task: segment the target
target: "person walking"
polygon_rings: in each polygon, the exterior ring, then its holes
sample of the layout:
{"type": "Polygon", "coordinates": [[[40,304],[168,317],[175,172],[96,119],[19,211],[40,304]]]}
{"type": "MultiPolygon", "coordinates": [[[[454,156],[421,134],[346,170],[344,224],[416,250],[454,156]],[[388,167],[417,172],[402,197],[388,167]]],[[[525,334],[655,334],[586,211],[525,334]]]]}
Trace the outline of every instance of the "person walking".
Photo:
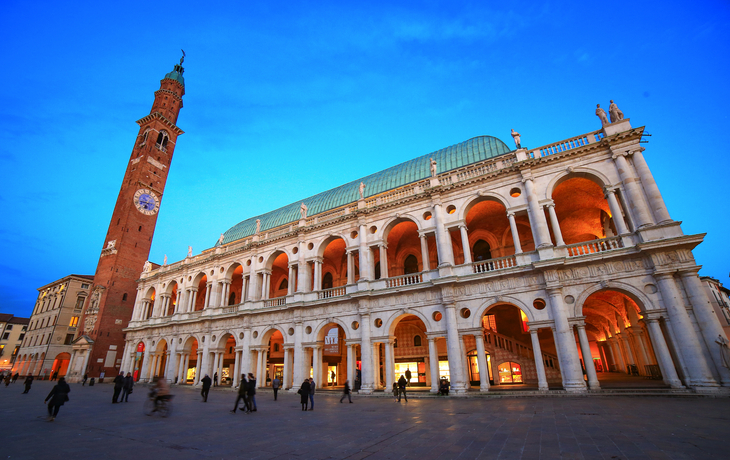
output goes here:
{"type": "Polygon", "coordinates": [[[134,383],[131,373],[127,372],[126,376],[124,377],[124,381],[122,389],[122,393],[121,400],[124,402],[128,402],[128,396],[132,393],[133,389],[134,383]]]}
{"type": "Polygon", "coordinates": [[[17,372],[13,375],[12,382],[13,383],[14,383],[18,380],[19,376],[19,373],[17,372]]]}
{"type": "Polygon", "coordinates": [[[308,379],[305,379],[298,392],[300,395],[300,400],[302,407],[302,411],[308,411],[307,406],[310,395],[310,383],[308,379]]]}
{"type": "Polygon", "coordinates": [[[113,382],[114,384],[114,390],[113,394],[112,403],[114,404],[118,403],[118,399],[123,387],[124,383],[124,375],[121,371],[120,374],[114,378],[113,382]]]}
{"type": "Polygon", "coordinates": [[[213,378],[213,386],[218,386],[218,376],[217,372],[215,372],[213,378]]]}
{"type": "Polygon", "coordinates": [[[243,400],[242,410],[246,413],[250,412],[248,405],[247,395],[248,385],[245,374],[241,374],[241,381],[238,390],[237,398],[234,405],[234,409],[230,411],[230,412],[235,414],[238,408],[239,401],[243,400]]]}
{"type": "Polygon", "coordinates": [[[28,375],[25,380],[24,383],[24,390],[23,394],[24,394],[28,393],[30,389],[33,382],[33,377],[32,375],[28,375]]]}
{"type": "Polygon", "coordinates": [[[6,388],[9,385],[11,381],[11,375],[9,371],[8,373],[4,379],[6,388]]]}
{"type": "Polygon", "coordinates": [[[276,376],[272,382],[272,387],[274,394],[274,399],[276,402],[277,398],[278,392],[280,385],[280,381],[277,376],[276,376]]]}
{"type": "Polygon", "coordinates": [[[340,400],[341,404],[346,396],[350,402],[348,403],[352,403],[351,395],[351,391],[350,387],[349,380],[346,380],[344,384],[344,388],[343,395],[340,400]]]}
{"type": "Polygon", "coordinates": [[[256,384],[257,386],[256,380],[253,374],[249,372],[248,377],[249,377],[248,382],[248,391],[247,393],[250,412],[257,412],[257,407],[255,398],[256,390],[256,384]]]}
{"type": "Polygon", "coordinates": [[[314,410],[314,399],[316,384],[313,378],[309,378],[309,383],[310,387],[309,392],[310,406],[309,410],[312,411],[314,410]]]}
{"type": "Polygon", "coordinates": [[[202,386],[201,395],[203,399],[203,402],[207,402],[207,398],[209,393],[212,381],[208,374],[204,374],[206,375],[201,379],[202,386]]]}
{"type": "Polygon", "coordinates": [[[47,397],[45,398],[44,403],[48,403],[48,412],[49,416],[48,421],[53,421],[57,415],[61,406],[67,401],[69,400],[68,395],[70,391],[70,387],[66,382],[64,377],[61,377],[56,385],[52,389],[47,397]]]}
{"type": "Polygon", "coordinates": [[[401,396],[404,398],[406,403],[408,402],[406,392],[406,387],[407,383],[406,379],[404,375],[401,375],[401,376],[398,381],[398,387],[399,391],[398,398],[398,402],[400,402],[401,396]]]}
{"type": "Polygon", "coordinates": [[[82,384],[82,386],[86,386],[85,385],[87,381],[88,375],[85,373],[83,377],[82,384]]]}

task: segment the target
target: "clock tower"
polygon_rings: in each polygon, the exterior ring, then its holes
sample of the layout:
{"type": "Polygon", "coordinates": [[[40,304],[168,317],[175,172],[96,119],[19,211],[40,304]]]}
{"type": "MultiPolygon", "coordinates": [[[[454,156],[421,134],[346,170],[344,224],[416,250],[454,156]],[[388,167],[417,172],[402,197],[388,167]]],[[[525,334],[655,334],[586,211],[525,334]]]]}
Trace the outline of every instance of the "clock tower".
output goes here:
{"type": "Polygon", "coordinates": [[[177,139],[183,132],[176,124],[183,103],[182,98],[185,92],[183,73],[184,51],[182,59],[161,81],[160,89],[154,93],[155,97],[150,113],[136,122],[140,126],[124,176],[100,256],[90,294],[79,322],[69,373],[75,378],[86,373],[90,377],[98,377],[103,373],[112,378],[118,374],[124,348],[124,329],[131,319],[136,295],[137,281],[148,259],[157,218],[177,139]]]}

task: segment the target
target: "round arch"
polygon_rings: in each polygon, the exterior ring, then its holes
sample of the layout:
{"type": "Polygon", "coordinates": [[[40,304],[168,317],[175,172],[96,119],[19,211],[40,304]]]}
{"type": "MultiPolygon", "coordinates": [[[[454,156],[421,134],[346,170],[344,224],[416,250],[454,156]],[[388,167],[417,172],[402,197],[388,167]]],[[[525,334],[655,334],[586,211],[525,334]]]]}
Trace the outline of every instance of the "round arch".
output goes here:
{"type": "Polygon", "coordinates": [[[161,292],[165,294],[170,295],[172,294],[175,287],[177,287],[179,292],[179,287],[178,282],[174,279],[169,281],[166,286],[161,292]]]}
{"type": "Polygon", "coordinates": [[[220,348],[225,347],[229,337],[233,338],[234,342],[238,345],[239,341],[234,331],[227,330],[215,333],[218,337],[215,344],[213,348],[220,348]]]}
{"type": "Polygon", "coordinates": [[[499,296],[498,298],[490,299],[486,301],[478,307],[472,316],[472,322],[471,327],[482,327],[481,319],[490,308],[499,305],[510,305],[522,310],[527,317],[529,322],[537,321],[533,309],[529,307],[520,300],[511,296],[499,296]]]}
{"type": "Polygon", "coordinates": [[[614,290],[626,295],[636,303],[642,313],[661,309],[656,306],[646,294],[633,286],[626,283],[614,281],[608,281],[601,283],[596,283],[584,290],[577,298],[573,312],[573,316],[582,316],[583,305],[589,296],[597,292],[605,290],[614,290]]]}
{"type": "Polygon", "coordinates": [[[234,272],[238,269],[236,268],[241,267],[243,273],[245,265],[239,262],[235,261],[231,263],[226,267],[224,269],[224,279],[228,281],[232,279],[234,272]]]}
{"type": "Polygon", "coordinates": [[[152,297],[156,295],[156,289],[154,286],[150,286],[152,287],[147,288],[146,292],[144,296],[144,300],[151,300],[154,298],[152,297]]]}
{"type": "Polygon", "coordinates": [[[168,347],[169,349],[167,340],[165,338],[161,338],[156,341],[155,348],[155,352],[163,352],[168,347]]]}
{"type": "Polygon", "coordinates": [[[352,338],[349,328],[341,319],[337,318],[329,318],[321,321],[314,329],[314,336],[316,341],[320,341],[324,340],[324,330],[326,326],[332,324],[336,324],[342,328],[345,334],[346,339],[352,338]]]}
{"type": "MultiPolygon", "coordinates": [[[[388,319],[384,323],[384,327],[383,329],[388,331],[388,335],[395,335],[395,330],[399,322],[406,316],[412,315],[420,319],[425,325],[427,333],[434,331],[433,326],[428,318],[419,311],[411,309],[404,309],[392,313],[388,319]]],[[[371,314],[371,318],[373,318],[374,314],[371,314]]],[[[375,326],[371,325],[371,330],[375,326]]]]}
{"type": "Polygon", "coordinates": [[[270,255],[266,256],[264,264],[264,269],[271,270],[276,259],[279,255],[283,254],[287,257],[288,261],[292,260],[291,254],[284,248],[276,248],[272,251],[270,255]]]}
{"type": "Polygon", "coordinates": [[[506,211],[510,207],[506,199],[499,194],[494,192],[480,191],[477,195],[473,197],[463,205],[459,213],[458,220],[465,220],[470,210],[477,204],[484,201],[493,201],[498,203],[504,206],[506,211]]]}
{"type": "Polygon", "coordinates": [[[382,228],[381,240],[387,241],[389,233],[394,227],[400,223],[405,222],[412,222],[417,226],[417,231],[421,231],[423,227],[421,224],[421,219],[408,213],[405,213],[398,216],[389,218],[383,223],[382,228]]]}
{"type": "Polygon", "coordinates": [[[325,237],[318,243],[315,251],[314,251],[317,257],[324,257],[324,253],[328,245],[334,241],[338,239],[342,239],[346,248],[348,245],[348,239],[345,235],[336,233],[331,233],[325,237]]]}
{"type": "Polygon", "coordinates": [[[277,331],[281,333],[285,344],[288,336],[282,326],[276,325],[272,325],[274,326],[269,326],[260,333],[259,338],[259,343],[255,345],[264,346],[268,345],[271,338],[273,334],[277,331]]]}
{"type": "Polygon", "coordinates": [[[573,178],[584,178],[592,181],[599,185],[602,189],[612,183],[602,172],[591,168],[581,167],[575,167],[570,171],[564,171],[554,176],[545,189],[545,195],[540,199],[552,199],[554,189],[561,183],[573,178]]]}

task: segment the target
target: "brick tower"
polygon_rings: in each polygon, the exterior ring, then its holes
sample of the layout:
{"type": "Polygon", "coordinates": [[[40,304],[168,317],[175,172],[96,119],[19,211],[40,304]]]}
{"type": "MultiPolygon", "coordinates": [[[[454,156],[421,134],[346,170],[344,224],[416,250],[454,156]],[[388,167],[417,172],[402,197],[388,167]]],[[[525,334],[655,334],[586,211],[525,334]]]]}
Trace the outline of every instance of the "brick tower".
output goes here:
{"type": "Polygon", "coordinates": [[[122,331],[131,319],[136,295],[137,281],[148,259],[158,213],[170,167],[177,138],[183,132],[176,124],[179,112],[183,105],[182,97],[185,91],[182,65],[185,53],[179,63],[162,79],[160,88],[156,93],[150,114],[137,121],[140,127],[121,186],[95,274],[92,288],[82,316],[74,345],[74,355],[69,370],[72,375],[79,376],[87,373],[89,377],[99,377],[102,371],[108,376],[113,377],[118,373],[124,347],[124,335],[122,331]]]}

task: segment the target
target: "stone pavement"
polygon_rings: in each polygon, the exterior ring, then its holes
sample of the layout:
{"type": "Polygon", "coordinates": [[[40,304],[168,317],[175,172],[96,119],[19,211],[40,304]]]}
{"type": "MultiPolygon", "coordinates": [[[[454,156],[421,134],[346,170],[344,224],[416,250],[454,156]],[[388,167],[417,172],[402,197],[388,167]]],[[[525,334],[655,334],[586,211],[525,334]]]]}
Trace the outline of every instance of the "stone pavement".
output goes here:
{"type": "Polygon", "coordinates": [[[138,384],[128,403],[111,405],[112,386],[106,383],[92,387],[71,384],[70,398],[53,423],[45,421],[46,407],[43,400],[53,385],[49,382],[35,382],[29,394],[23,395],[21,382],[0,387],[0,459],[150,459],[235,459],[239,458],[360,459],[412,458],[417,459],[551,459],[555,458],[598,459],[648,459],[730,458],[730,398],[620,397],[469,399],[416,399],[398,404],[387,398],[354,398],[354,404],[340,403],[334,394],[316,395],[315,411],[301,412],[297,394],[281,394],[275,403],[270,392],[258,393],[258,410],[255,414],[230,413],[236,394],[229,389],[212,389],[208,403],[201,402],[198,392],[190,388],[174,388],[174,409],[170,418],[148,417],[141,412],[147,388],[138,384]]]}

